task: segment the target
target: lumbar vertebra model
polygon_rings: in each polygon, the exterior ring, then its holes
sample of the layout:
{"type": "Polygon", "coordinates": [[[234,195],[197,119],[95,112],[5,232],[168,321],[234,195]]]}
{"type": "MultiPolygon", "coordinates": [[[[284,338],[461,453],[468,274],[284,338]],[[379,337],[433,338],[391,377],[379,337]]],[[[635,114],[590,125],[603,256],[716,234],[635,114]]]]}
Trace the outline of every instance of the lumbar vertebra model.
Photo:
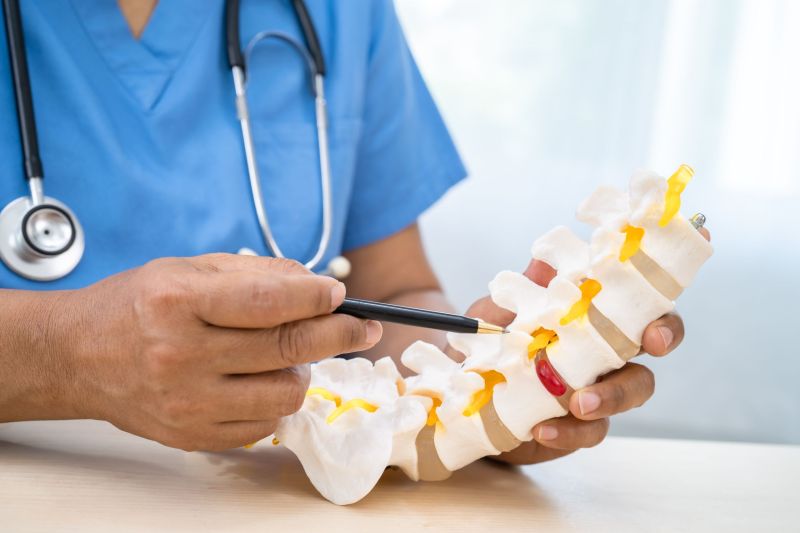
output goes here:
{"type": "Polygon", "coordinates": [[[433,345],[418,341],[402,353],[402,363],[417,374],[404,380],[389,357],[373,363],[363,358],[327,360],[312,366],[311,384],[301,411],[280,421],[275,440],[295,452],[310,479],[323,496],[337,504],[355,503],[370,492],[387,466],[400,467],[412,480],[440,480],[479,458],[508,451],[533,438],[531,428],[541,421],[567,414],[570,395],[638,354],[645,326],[674,308],[674,302],[712,252],[711,246],[697,230],[705,222],[700,214],[689,220],[679,214],[680,195],[694,172],[684,164],[668,180],[648,171],[634,174],[627,193],[611,188],[600,188],[578,209],[578,218],[595,227],[590,243],[585,242],[563,226],[554,229],[533,243],[532,256],[556,269],[557,274],[547,287],[538,286],[520,273],[500,272],[488,286],[494,303],[517,314],[505,335],[448,334],[450,345],[467,356],[463,363],[455,362],[433,345]]]}

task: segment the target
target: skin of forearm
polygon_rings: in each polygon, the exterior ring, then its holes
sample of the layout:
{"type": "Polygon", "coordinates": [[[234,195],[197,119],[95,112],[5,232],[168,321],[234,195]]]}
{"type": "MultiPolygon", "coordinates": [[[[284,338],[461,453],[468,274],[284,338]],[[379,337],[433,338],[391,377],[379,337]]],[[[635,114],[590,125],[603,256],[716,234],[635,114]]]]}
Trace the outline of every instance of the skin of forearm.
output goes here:
{"type": "Polygon", "coordinates": [[[66,350],[66,336],[59,332],[66,317],[62,310],[64,301],[68,295],[67,291],[42,292],[7,290],[0,290],[0,422],[26,420],[78,418],[79,414],[68,399],[67,388],[74,380],[74,371],[66,350]]]}

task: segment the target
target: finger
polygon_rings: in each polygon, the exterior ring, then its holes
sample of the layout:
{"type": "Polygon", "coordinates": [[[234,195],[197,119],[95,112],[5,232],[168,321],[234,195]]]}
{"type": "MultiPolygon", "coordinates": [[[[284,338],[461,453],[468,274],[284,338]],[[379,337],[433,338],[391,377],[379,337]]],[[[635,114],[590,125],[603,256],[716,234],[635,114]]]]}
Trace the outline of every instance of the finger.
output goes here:
{"type": "Polygon", "coordinates": [[[220,385],[213,405],[208,412],[211,419],[216,422],[271,420],[294,414],[302,406],[309,383],[310,375],[308,365],[301,366],[257,374],[224,376],[220,385]]]}
{"type": "Polygon", "coordinates": [[[212,365],[216,371],[226,374],[244,374],[257,373],[286,368],[317,361],[336,355],[365,350],[375,345],[381,338],[383,329],[380,322],[360,319],[346,315],[335,314],[283,324],[275,328],[252,330],[214,328],[208,332],[208,337],[203,340],[203,348],[213,356],[212,365]]]}
{"type": "Polygon", "coordinates": [[[220,451],[228,449],[241,447],[258,441],[273,434],[277,426],[278,420],[264,420],[260,421],[241,421],[205,424],[194,428],[190,431],[164,427],[147,436],[167,446],[188,451],[220,451]]]}
{"type": "MultiPolygon", "coordinates": [[[[557,272],[553,267],[543,261],[533,258],[524,272],[524,275],[536,283],[544,287],[547,287],[552,279],[556,276],[557,272]]],[[[698,230],[709,243],[711,239],[711,234],[707,228],[701,226],[698,230]]]]}
{"type": "Polygon", "coordinates": [[[547,287],[552,279],[556,276],[557,272],[552,266],[540,260],[532,259],[528,266],[524,272],[524,275],[542,287],[547,287]]]}
{"type": "Polygon", "coordinates": [[[601,418],[594,420],[580,420],[568,415],[569,416],[549,420],[539,424],[533,428],[534,439],[543,446],[559,450],[573,450],[592,447],[600,443],[607,436],[609,425],[609,418],[601,418]]]}
{"type": "Polygon", "coordinates": [[[653,373],[647,367],[633,363],[630,363],[618,370],[606,375],[601,381],[578,391],[570,399],[570,411],[575,417],[585,420],[596,420],[629,410],[642,405],[652,396],[655,390],[655,382],[653,373]]]}
{"type": "Polygon", "coordinates": [[[246,446],[261,440],[273,434],[277,426],[277,420],[264,420],[260,421],[232,421],[211,425],[205,433],[197,438],[194,444],[194,450],[211,451],[219,451],[246,446]]]}
{"type": "Polygon", "coordinates": [[[642,340],[642,349],[649,354],[656,356],[662,356],[668,354],[681,343],[684,337],[685,333],[683,321],[679,315],[675,313],[669,313],[649,324],[644,332],[642,340]]]}
{"type": "Polygon", "coordinates": [[[253,270],[265,272],[274,275],[281,274],[304,275],[315,275],[310,270],[297,261],[285,258],[279,258],[221,253],[215,253],[191,257],[187,260],[198,270],[204,272],[215,272],[230,271],[253,270]]]}
{"type": "Polygon", "coordinates": [[[530,442],[525,442],[516,448],[508,452],[504,452],[497,456],[488,456],[487,459],[515,465],[521,465],[539,463],[562,457],[574,451],[575,450],[564,450],[542,446],[535,440],[530,442]]]}
{"type": "Polygon", "coordinates": [[[266,274],[258,270],[213,272],[198,274],[189,278],[189,284],[193,291],[192,305],[195,315],[206,323],[222,327],[243,328],[269,328],[285,323],[330,313],[343,302],[346,287],[336,280],[326,276],[308,275],[266,274]]]}

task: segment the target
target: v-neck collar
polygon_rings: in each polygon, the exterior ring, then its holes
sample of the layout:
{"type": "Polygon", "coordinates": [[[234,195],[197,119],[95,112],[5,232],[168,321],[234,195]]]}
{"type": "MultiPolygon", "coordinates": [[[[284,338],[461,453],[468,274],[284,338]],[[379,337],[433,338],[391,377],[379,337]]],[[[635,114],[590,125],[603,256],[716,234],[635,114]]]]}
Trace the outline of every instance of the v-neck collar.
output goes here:
{"type": "Polygon", "coordinates": [[[111,0],[72,0],[72,4],[87,33],[93,41],[98,52],[123,85],[145,110],[152,110],[167,86],[183,57],[197,36],[209,12],[215,10],[199,7],[196,0],[159,0],[138,41],[133,35],[117,3],[111,0]]]}

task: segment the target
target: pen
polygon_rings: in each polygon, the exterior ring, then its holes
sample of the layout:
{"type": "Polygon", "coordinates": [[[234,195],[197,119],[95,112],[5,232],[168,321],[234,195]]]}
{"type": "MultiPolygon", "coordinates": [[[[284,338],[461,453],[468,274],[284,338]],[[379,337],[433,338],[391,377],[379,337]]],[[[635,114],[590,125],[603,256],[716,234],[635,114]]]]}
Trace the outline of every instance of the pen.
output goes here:
{"type": "Polygon", "coordinates": [[[506,329],[502,327],[464,316],[372,301],[349,298],[345,298],[343,303],[334,312],[361,318],[453,332],[464,333],[498,334],[507,333],[506,329]]]}

